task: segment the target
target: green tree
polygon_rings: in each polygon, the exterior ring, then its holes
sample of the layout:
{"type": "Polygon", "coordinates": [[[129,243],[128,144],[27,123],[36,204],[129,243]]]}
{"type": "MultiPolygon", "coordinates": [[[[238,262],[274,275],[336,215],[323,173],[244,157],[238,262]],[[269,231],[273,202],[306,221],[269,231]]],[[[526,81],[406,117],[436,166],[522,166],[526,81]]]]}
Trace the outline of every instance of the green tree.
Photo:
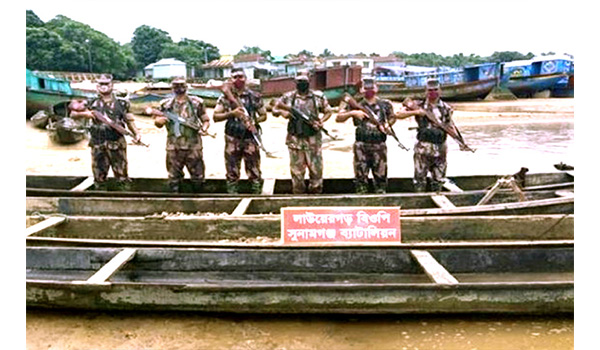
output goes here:
{"type": "Polygon", "coordinates": [[[174,44],[167,32],[145,25],[143,25],[135,29],[131,44],[135,59],[138,65],[138,69],[142,69],[149,64],[156,62],[161,56],[164,47],[169,44],[174,44]]]}
{"type": "Polygon", "coordinates": [[[270,50],[263,50],[260,48],[256,46],[252,47],[245,46],[234,56],[237,56],[249,54],[260,54],[263,58],[271,60],[273,59],[272,55],[270,50]]]}
{"type": "Polygon", "coordinates": [[[317,56],[320,57],[329,57],[334,56],[333,52],[332,52],[328,49],[326,47],[322,53],[317,56]]]}
{"type": "Polygon", "coordinates": [[[26,14],[26,27],[40,27],[44,26],[44,22],[32,11],[27,9],[26,14]]]}

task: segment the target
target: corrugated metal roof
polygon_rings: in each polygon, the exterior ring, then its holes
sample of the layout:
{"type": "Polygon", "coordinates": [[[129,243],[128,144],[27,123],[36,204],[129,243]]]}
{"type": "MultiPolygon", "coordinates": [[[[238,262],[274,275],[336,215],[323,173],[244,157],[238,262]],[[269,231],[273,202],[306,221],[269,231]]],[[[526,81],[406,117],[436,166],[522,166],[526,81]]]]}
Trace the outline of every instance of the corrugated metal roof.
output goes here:
{"type": "Polygon", "coordinates": [[[232,67],[233,65],[233,56],[222,56],[219,60],[214,60],[208,63],[203,65],[203,68],[219,68],[232,67]]]}

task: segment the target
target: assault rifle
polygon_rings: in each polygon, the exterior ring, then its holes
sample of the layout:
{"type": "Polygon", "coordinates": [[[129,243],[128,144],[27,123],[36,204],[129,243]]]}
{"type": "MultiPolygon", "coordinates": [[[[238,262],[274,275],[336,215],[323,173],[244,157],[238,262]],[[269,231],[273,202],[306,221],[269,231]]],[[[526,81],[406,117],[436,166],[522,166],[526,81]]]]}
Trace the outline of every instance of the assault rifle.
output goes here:
{"type": "Polygon", "coordinates": [[[198,125],[190,122],[185,119],[179,115],[170,111],[165,111],[161,113],[168,118],[174,125],[174,132],[176,137],[180,137],[181,135],[180,129],[180,125],[183,125],[196,131],[201,133],[204,136],[209,136],[216,139],[216,134],[211,134],[204,130],[198,125]]]}
{"type": "Polygon", "coordinates": [[[209,136],[215,138],[217,134],[211,134],[206,131],[202,130],[200,126],[196,124],[190,122],[185,119],[179,115],[173,112],[169,111],[161,111],[154,109],[147,109],[146,113],[153,115],[164,116],[174,124],[174,132],[176,137],[181,137],[180,125],[183,125],[196,131],[201,133],[201,135],[205,136],[209,136]]]}
{"type": "MultiPolygon", "coordinates": [[[[476,149],[473,149],[465,143],[463,138],[458,129],[455,125],[447,125],[440,122],[438,120],[430,111],[425,110],[425,116],[429,122],[430,122],[435,126],[441,129],[453,138],[460,146],[462,150],[467,150],[474,153],[476,149]]],[[[410,110],[416,110],[418,107],[412,99],[408,98],[403,101],[403,105],[410,110]]]]}
{"type": "MultiPolygon", "coordinates": [[[[124,136],[134,137],[133,133],[129,131],[129,130],[118,124],[109,118],[106,114],[101,112],[97,110],[91,110],[92,113],[97,120],[106,125],[110,127],[118,133],[124,136]]],[[[148,147],[150,146],[140,141],[135,141],[135,137],[134,139],[133,144],[148,147]]]]}
{"type": "Polygon", "coordinates": [[[228,84],[223,84],[222,91],[225,97],[238,108],[240,108],[243,110],[244,114],[243,118],[241,119],[245,126],[250,132],[252,136],[253,140],[258,146],[265,154],[268,158],[278,158],[266,149],[264,146],[258,130],[246,108],[244,106],[242,102],[237,97],[233,95],[228,84]]]}
{"type": "Polygon", "coordinates": [[[369,120],[374,124],[383,132],[393,137],[397,142],[399,147],[406,151],[409,151],[409,148],[405,147],[400,141],[391,125],[390,124],[389,130],[385,128],[376,117],[374,112],[367,106],[360,105],[353,97],[348,94],[345,94],[343,99],[351,108],[360,110],[367,114],[369,120]]]}
{"type": "Polygon", "coordinates": [[[308,125],[314,129],[321,131],[332,139],[335,140],[339,140],[339,138],[329,133],[328,130],[321,126],[317,128],[313,123],[313,119],[305,113],[298,109],[298,108],[280,103],[276,107],[284,109],[292,113],[291,114],[292,118],[300,120],[308,125]]]}

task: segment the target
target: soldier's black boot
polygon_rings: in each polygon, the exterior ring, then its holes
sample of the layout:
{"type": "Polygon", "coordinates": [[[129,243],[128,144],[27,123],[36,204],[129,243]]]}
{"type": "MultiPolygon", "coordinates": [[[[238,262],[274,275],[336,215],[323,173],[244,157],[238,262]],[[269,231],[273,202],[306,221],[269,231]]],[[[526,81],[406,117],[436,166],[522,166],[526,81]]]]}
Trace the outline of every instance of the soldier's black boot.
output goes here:
{"type": "Polygon", "coordinates": [[[107,191],[108,189],[107,183],[105,182],[94,182],[94,186],[93,189],[97,191],[107,191]]]}
{"type": "Polygon", "coordinates": [[[414,182],[413,183],[415,192],[426,192],[426,183],[414,182]]]}
{"type": "Polygon", "coordinates": [[[201,193],[203,189],[203,185],[204,181],[202,180],[192,180],[192,191],[195,193],[201,193]]]}
{"type": "Polygon", "coordinates": [[[251,187],[251,193],[254,194],[261,194],[262,192],[262,181],[260,182],[252,182],[251,187]]]}
{"type": "Polygon", "coordinates": [[[367,194],[368,192],[368,188],[367,184],[355,182],[355,193],[358,194],[367,194]]]}
{"type": "Polygon", "coordinates": [[[174,193],[179,193],[180,191],[180,183],[178,182],[169,182],[169,189],[174,193]]]}
{"type": "Polygon", "coordinates": [[[229,182],[229,180],[226,184],[226,190],[228,194],[238,194],[239,192],[239,187],[237,182],[229,182]]]}

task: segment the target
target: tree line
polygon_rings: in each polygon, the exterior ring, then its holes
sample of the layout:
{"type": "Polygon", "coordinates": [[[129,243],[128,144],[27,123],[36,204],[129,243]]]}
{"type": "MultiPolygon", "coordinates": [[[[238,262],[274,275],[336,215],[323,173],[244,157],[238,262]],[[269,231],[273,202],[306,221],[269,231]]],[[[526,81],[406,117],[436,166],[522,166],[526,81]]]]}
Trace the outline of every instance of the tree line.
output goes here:
{"type": "MultiPolygon", "coordinates": [[[[196,72],[201,72],[202,65],[221,57],[218,47],[200,40],[184,38],[178,42],[174,42],[166,31],[145,25],[135,28],[131,42],[122,45],[88,25],[75,21],[61,14],[44,23],[32,10],[26,10],[26,67],[33,70],[85,72],[110,72],[116,79],[127,80],[135,77],[137,73],[146,66],[163,58],[175,58],[186,63],[188,67],[193,67],[196,72]]],[[[447,56],[431,53],[406,54],[400,51],[395,51],[390,54],[405,61],[409,65],[458,67],[489,62],[506,62],[514,60],[530,59],[535,56],[531,52],[524,54],[513,51],[494,52],[491,56],[485,57],[472,54],[468,55],[458,54],[447,56]]],[[[259,54],[267,60],[273,59],[271,51],[255,47],[244,46],[236,55],[251,54],[259,54]]],[[[285,58],[303,57],[308,58],[336,56],[326,48],[322,53],[316,55],[305,49],[295,54],[287,54],[285,58]]],[[[366,57],[379,55],[375,53],[368,54],[359,53],[353,55],[366,57]]]]}

